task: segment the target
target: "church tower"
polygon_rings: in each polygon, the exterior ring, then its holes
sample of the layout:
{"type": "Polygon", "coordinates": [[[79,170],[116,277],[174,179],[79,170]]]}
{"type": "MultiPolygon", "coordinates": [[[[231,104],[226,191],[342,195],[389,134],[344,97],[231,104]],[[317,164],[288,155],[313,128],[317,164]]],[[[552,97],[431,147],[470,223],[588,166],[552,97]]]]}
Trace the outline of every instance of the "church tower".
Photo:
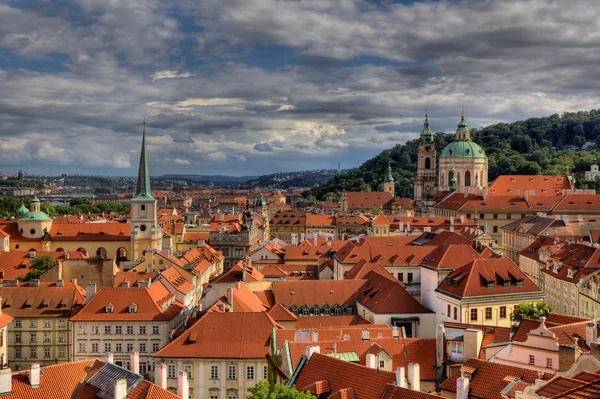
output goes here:
{"type": "Polygon", "coordinates": [[[418,149],[418,157],[417,172],[414,184],[414,193],[415,209],[421,209],[430,206],[437,189],[436,156],[436,150],[432,132],[429,126],[428,116],[426,113],[425,118],[424,126],[420,135],[418,149]]]}
{"type": "Polygon", "coordinates": [[[392,175],[392,171],[390,162],[388,160],[388,163],[387,174],[383,184],[384,192],[388,192],[392,194],[392,197],[395,197],[395,185],[394,180],[392,175]]]}
{"type": "Polygon", "coordinates": [[[131,228],[132,254],[129,258],[135,260],[142,259],[144,251],[151,249],[162,250],[162,230],[157,221],[157,201],[152,195],[150,183],[150,177],[147,160],[147,155],[145,133],[145,120],[144,125],[139,167],[136,191],[134,198],[131,201],[131,228]]]}

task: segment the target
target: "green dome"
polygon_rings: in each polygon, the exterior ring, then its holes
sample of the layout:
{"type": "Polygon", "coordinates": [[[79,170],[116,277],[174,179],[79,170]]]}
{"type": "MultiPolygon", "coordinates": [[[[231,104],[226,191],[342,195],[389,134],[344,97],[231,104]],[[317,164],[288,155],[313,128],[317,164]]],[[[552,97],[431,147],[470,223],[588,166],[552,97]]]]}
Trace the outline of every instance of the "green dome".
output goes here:
{"type": "Polygon", "coordinates": [[[258,208],[266,207],[267,205],[265,200],[262,194],[260,194],[260,196],[255,202],[255,207],[258,208]]]}
{"type": "Polygon", "coordinates": [[[23,202],[22,202],[20,206],[16,211],[17,215],[20,217],[21,217],[30,211],[29,210],[26,206],[25,208],[25,206],[23,202]]]}
{"type": "Polygon", "coordinates": [[[486,158],[486,155],[483,149],[477,144],[471,141],[458,141],[448,144],[442,151],[440,157],[443,158],[486,158]]]}
{"type": "Polygon", "coordinates": [[[45,213],[41,211],[29,211],[21,217],[20,216],[19,220],[26,221],[51,221],[52,219],[45,213]]]}

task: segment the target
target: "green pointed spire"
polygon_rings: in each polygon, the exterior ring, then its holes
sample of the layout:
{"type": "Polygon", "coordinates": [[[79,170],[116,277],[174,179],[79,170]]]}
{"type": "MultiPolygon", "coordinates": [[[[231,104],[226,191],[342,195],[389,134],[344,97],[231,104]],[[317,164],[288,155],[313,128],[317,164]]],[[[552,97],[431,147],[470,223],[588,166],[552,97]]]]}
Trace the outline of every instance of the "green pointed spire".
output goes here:
{"type": "Polygon", "coordinates": [[[465,120],[464,113],[464,105],[462,108],[461,119],[458,125],[458,127],[457,131],[468,131],[468,126],[465,120]]]}
{"type": "Polygon", "coordinates": [[[143,127],[143,134],[141,150],[136,192],[135,196],[132,200],[154,200],[151,191],[150,181],[150,177],[147,160],[146,142],[145,133],[145,127],[146,123],[144,118],[143,127]]]}
{"type": "Polygon", "coordinates": [[[16,211],[17,214],[20,218],[29,212],[29,209],[25,206],[23,200],[20,206],[16,211]]]}
{"type": "Polygon", "coordinates": [[[388,159],[388,163],[387,174],[385,180],[386,183],[393,183],[394,181],[392,174],[391,163],[388,159]]]}
{"type": "Polygon", "coordinates": [[[430,129],[429,125],[428,116],[428,115],[426,111],[424,126],[420,135],[422,141],[425,142],[432,142],[433,140],[433,134],[430,129]]]}

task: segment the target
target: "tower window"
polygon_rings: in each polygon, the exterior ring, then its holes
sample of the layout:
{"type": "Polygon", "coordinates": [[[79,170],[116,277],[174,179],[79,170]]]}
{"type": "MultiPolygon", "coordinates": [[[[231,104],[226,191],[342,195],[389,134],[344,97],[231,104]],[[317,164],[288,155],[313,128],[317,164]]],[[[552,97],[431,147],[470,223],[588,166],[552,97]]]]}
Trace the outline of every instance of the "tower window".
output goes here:
{"type": "Polygon", "coordinates": [[[141,211],[145,211],[146,209],[146,205],[142,204],[141,207],[141,211]]]}
{"type": "Polygon", "coordinates": [[[466,171],[465,174],[465,186],[471,186],[471,175],[469,171],[466,171]]]}
{"type": "Polygon", "coordinates": [[[431,169],[431,160],[428,156],[426,159],[425,157],[425,169],[431,169]]]}
{"type": "Polygon", "coordinates": [[[36,230],[32,228],[31,230],[30,228],[30,234],[33,235],[36,233],[36,230]]]}

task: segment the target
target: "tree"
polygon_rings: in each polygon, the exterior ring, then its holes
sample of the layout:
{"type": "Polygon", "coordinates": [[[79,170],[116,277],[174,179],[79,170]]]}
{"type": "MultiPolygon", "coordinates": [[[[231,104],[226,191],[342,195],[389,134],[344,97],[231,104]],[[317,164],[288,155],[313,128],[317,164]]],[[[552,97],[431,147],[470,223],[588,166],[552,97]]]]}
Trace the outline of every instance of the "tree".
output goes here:
{"type": "Polygon", "coordinates": [[[544,314],[553,310],[552,306],[545,300],[543,300],[536,302],[521,302],[516,309],[512,312],[512,320],[516,320],[521,314],[525,318],[534,319],[538,319],[544,314]]]}
{"type": "Polygon", "coordinates": [[[573,137],[573,144],[579,148],[582,149],[585,144],[585,138],[582,136],[578,136],[580,135],[573,137]]]}
{"type": "Polygon", "coordinates": [[[45,255],[41,257],[37,256],[31,262],[30,271],[24,276],[19,277],[19,281],[29,281],[33,279],[38,279],[43,273],[57,265],[58,261],[48,255],[45,255]]]}
{"type": "Polygon", "coordinates": [[[291,388],[281,384],[271,384],[265,381],[261,381],[247,390],[252,394],[247,399],[316,399],[316,397],[309,392],[300,392],[291,386],[291,388]]]}

